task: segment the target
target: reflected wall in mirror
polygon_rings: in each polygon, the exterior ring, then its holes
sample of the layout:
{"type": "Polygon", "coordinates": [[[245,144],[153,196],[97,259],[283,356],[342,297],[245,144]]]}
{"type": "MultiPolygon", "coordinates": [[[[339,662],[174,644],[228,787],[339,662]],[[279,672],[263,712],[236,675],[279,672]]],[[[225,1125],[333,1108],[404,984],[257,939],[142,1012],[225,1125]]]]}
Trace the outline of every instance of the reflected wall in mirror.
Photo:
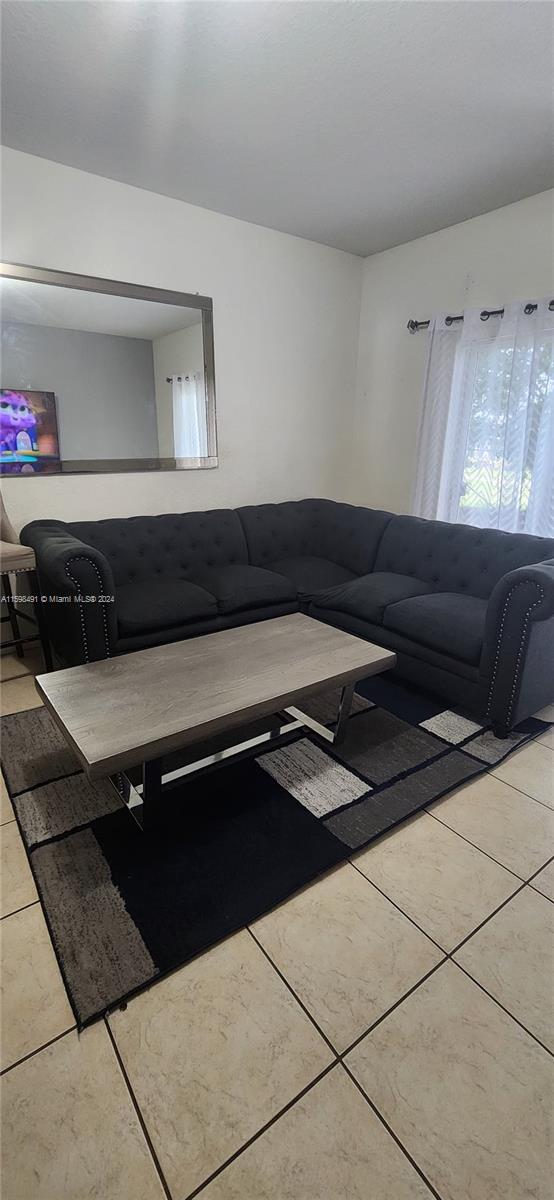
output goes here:
{"type": "Polygon", "coordinates": [[[13,264],[0,264],[1,363],[0,393],[0,474],[12,475],[188,469],[217,466],[212,299],[13,264]]]}

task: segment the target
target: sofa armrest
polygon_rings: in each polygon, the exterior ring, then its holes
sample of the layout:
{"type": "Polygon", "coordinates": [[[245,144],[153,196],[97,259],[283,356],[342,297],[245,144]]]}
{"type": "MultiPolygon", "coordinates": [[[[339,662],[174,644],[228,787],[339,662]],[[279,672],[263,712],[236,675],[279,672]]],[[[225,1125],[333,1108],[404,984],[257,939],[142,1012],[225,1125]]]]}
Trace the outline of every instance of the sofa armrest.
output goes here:
{"type": "Polygon", "coordinates": [[[481,671],[488,683],[487,717],[498,731],[507,732],[514,724],[554,700],[554,559],[512,570],[500,580],[492,592],[487,609],[481,671]]]}
{"type": "Polygon", "coordinates": [[[115,607],[115,588],[111,566],[105,556],[98,550],[75,537],[63,522],[39,522],[31,522],[21,532],[21,542],[34,548],[48,632],[55,650],[65,663],[71,665],[111,657],[117,640],[117,621],[115,607]]]}

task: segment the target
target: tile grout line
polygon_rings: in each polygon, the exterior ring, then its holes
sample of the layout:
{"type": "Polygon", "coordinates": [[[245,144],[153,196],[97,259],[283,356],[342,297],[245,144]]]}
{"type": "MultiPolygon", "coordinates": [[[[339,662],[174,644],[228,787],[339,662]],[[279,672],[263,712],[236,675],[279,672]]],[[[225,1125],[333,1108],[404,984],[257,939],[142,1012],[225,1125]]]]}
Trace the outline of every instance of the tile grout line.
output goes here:
{"type": "MultiPolygon", "coordinates": [[[[428,809],[422,810],[436,820],[467,843],[501,867],[516,878],[528,884],[532,878],[543,870],[553,861],[552,857],[542,864],[536,870],[529,878],[522,876],[485,850],[480,846],[455,829],[440,817],[428,809]]],[[[542,802],[534,800],[534,798],[516,788],[511,789],[515,791],[529,799],[533,800],[548,811],[554,813],[554,810],[542,802]]],[[[433,803],[441,804],[441,800],[433,803]]],[[[451,795],[457,795],[456,792],[451,795]]],[[[505,785],[510,787],[513,785],[505,785]]]]}
{"type": "Polygon", "coordinates": [[[551,903],[554,903],[554,898],[548,895],[537,887],[534,882],[546,869],[554,863],[554,855],[526,881],[526,886],[530,887],[537,894],[551,903]]]}
{"type": "MultiPolygon", "coordinates": [[[[512,783],[510,783],[499,775],[493,770],[488,773],[504,784],[512,788],[516,791],[546,808],[550,811],[554,811],[551,805],[526,792],[512,783]]],[[[528,745],[533,745],[531,741],[528,745]]],[[[524,749],[528,747],[525,745],[524,749]]]]}
{"type": "MultiPolygon", "coordinates": [[[[251,929],[248,930],[272,966],[329,1046],[339,1062],[348,1054],[401,1004],[447,961],[451,961],[465,974],[518,1025],[544,1049],[551,1055],[551,1051],[531,1031],[462,967],[453,957],[475,934],[505,907],[509,904],[511,900],[528,886],[528,881],[524,880],[519,887],[459,943],[449,952],[427,935],[423,929],[383,892],[356,867],[364,879],[373,886],[408,920],[441,951],[443,958],[437,963],[388,1009],[372,1023],[343,1052],[337,1052],[331,1043],[266,950],[253,935],[251,929]]],[[[543,864],[538,873],[548,864],[543,864]]]]}
{"type": "Polygon", "coordinates": [[[387,1131],[398,1147],[403,1153],[436,1200],[442,1200],[440,1195],[418,1165],[416,1161],[405,1147],[387,1121],[367,1094],[350,1069],[347,1064],[341,1061],[340,1065],[360,1093],[363,1098],[387,1131]]]}
{"type": "MultiPolygon", "coordinates": [[[[445,956],[437,963],[391,1006],[379,1017],[352,1043],[341,1052],[337,1051],[276,964],[263,946],[254,935],[251,929],[247,927],[249,933],[281,980],[323,1038],[335,1057],[328,1070],[332,1069],[338,1065],[342,1066],[360,1091],[363,1097],[389,1132],[399,1147],[438,1200],[442,1199],[432,1187],[414,1160],[374,1105],[359,1086],[343,1060],[350,1052],[400,1005],[448,960],[448,956],[442,948],[438,947],[445,956]]],[[[193,1200],[196,1195],[214,1179],[213,1175],[206,1179],[197,1191],[190,1194],[185,1200],[193,1200]]],[[[237,1157],[266,1130],[264,1128],[232,1157],[237,1157]]],[[[294,1105],[305,1093],[305,1091],[297,1096],[280,1115],[294,1105]]],[[[218,1175],[234,1159],[231,1159],[217,1171],[218,1175]]],[[[367,883],[371,882],[364,876],[367,883]]],[[[313,1086],[319,1081],[315,1080],[313,1086]]]]}
{"type": "Polygon", "coordinates": [[[29,902],[28,904],[24,905],[17,909],[10,912],[4,914],[0,919],[2,921],[6,920],[10,917],[16,915],[25,910],[41,902],[38,897],[35,901],[29,902]]]}
{"type": "Polygon", "coordinates": [[[478,932],[488,923],[521,892],[527,887],[527,881],[523,881],[519,887],[513,892],[491,913],[486,917],[468,934],[448,952],[448,957],[452,957],[456,953],[478,932]]]}
{"type": "Polygon", "coordinates": [[[443,1200],[426,1178],[420,1168],[382,1116],[369,1099],[348,1068],[340,1058],[330,1064],[312,1081],[232,1155],[203,1181],[198,1187],[184,1197],[184,1200],[193,1200],[247,1150],[256,1142],[291,1109],[320,1083],[322,1079],[336,1069],[342,1066],[346,1073],[357,1088],[365,1101],[388,1131],[394,1141],[421,1178],[429,1188],[436,1200],[443,1200]]]}
{"type": "Polygon", "coordinates": [[[347,859],[348,864],[354,868],[370,886],[374,887],[376,891],[380,894],[404,917],[421,933],[439,949],[445,956],[448,952],[428,933],[417,923],[417,921],[403,910],[396,901],[392,900],[384,891],[359,868],[353,860],[347,859]]]}
{"type": "Polygon", "coordinates": [[[386,893],[357,867],[356,863],[349,859],[348,863],[352,866],[373,886],[408,920],[422,933],[447,957],[451,957],[505,906],[527,886],[532,886],[532,881],[554,861],[554,857],[551,857],[528,878],[524,879],[511,873],[508,868],[504,868],[508,873],[513,875],[514,879],[519,881],[520,885],[491,913],[486,917],[463,938],[452,950],[448,951],[441,945],[386,893]]]}
{"type": "Polygon", "coordinates": [[[525,878],[519,875],[513,870],[507,867],[487,851],[482,848],[448,824],[438,816],[428,810],[425,810],[428,816],[435,820],[466,843],[497,865],[522,882],[526,882],[525,878]]]}
{"type": "Polygon", "coordinates": [[[4,1068],[0,1072],[0,1077],[4,1076],[27,1061],[51,1046],[72,1032],[76,1030],[76,1025],[74,1024],[52,1038],[45,1043],[23,1056],[15,1062],[4,1068]]]}
{"type": "Polygon", "coordinates": [[[540,896],[551,904],[554,904],[554,899],[547,895],[543,892],[541,892],[539,888],[532,885],[533,884],[525,885],[530,887],[536,894],[540,896]]]}
{"type": "Polygon", "coordinates": [[[238,1149],[193,1190],[185,1196],[182,1200],[193,1200],[237,1159],[258,1140],[291,1109],[311,1091],[315,1088],[318,1083],[335,1069],[339,1064],[340,1060],[336,1059],[325,1068],[305,1087],[269,1120],[238,1149]]]}
{"type": "Polygon", "coordinates": [[[293,997],[325,1042],[333,1055],[335,1061],[338,1061],[340,1055],[308,1009],[284,975],[248,925],[246,929],[258,947],[273,969],[285,985],[293,997]]]}
{"type": "Polygon", "coordinates": [[[495,996],[459,962],[455,959],[449,960],[470,979],[475,984],[517,1024],[525,1033],[536,1041],[539,1046],[551,1057],[554,1058],[554,1052],[535,1034],[523,1024],[523,1022],[507,1009],[505,1005],[495,996]]]}
{"type": "MultiPolygon", "coordinates": [[[[345,1050],[338,1055],[339,1062],[350,1053],[379,1025],[386,1019],[427,980],[449,961],[466,975],[500,1008],[550,1055],[554,1057],[551,1050],[507,1008],[475,978],[453,956],[460,947],[456,947],[451,953],[443,951],[444,957],[419,980],[388,1009],[378,1018],[345,1050]]],[[[465,944],[474,935],[470,935],[460,946],[465,944]]],[[[504,903],[507,904],[512,897],[504,903]]],[[[518,890],[523,891],[524,887],[518,890]]]]}
{"type": "Polygon", "coordinates": [[[127,1089],[155,1168],[167,1200],[172,1200],[172,1196],[149,1133],[138,1102],[132,1087],[118,1047],[107,1017],[103,1017],[103,1022],[125,1085],[127,1089]]]}
{"type": "MultiPolygon", "coordinates": [[[[512,874],[517,878],[524,879],[524,877],[519,875],[514,871],[481,847],[475,843],[448,824],[438,816],[429,807],[422,810],[439,822],[451,831],[485,855],[498,865],[512,874]]],[[[486,779],[487,774],[496,779],[507,787],[533,801],[549,811],[554,811],[549,805],[526,792],[503,779],[499,776],[495,774],[494,770],[489,770],[485,775],[479,778],[486,779]]],[[[439,799],[430,803],[434,805],[440,805],[444,799],[448,799],[462,793],[464,784],[462,788],[454,791],[439,799]]],[[[531,745],[540,740],[536,738],[523,746],[531,745]]],[[[549,863],[546,863],[538,869],[541,870],[549,863]]]]}
{"type": "Polygon", "coordinates": [[[378,1017],[351,1043],[338,1056],[338,1060],[341,1062],[378,1026],[385,1020],[407,999],[424,983],[442,967],[448,960],[449,956],[443,951],[444,957],[437,963],[403,994],[384,1012],[378,1017]]]}
{"type": "Polygon", "coordinates": [[[527,885],[532,886],[532,881],[537,878],[538,875],[554,862],[554,855],[535,871],[526,881],[527,885]]]}

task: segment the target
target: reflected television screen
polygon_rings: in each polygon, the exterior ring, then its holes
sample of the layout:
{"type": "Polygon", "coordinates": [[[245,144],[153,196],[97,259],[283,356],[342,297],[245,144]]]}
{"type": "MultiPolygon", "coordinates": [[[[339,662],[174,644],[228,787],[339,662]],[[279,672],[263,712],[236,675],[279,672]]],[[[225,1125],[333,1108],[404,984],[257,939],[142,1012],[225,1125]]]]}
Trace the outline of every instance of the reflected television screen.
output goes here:
{"type": "Polygon", "coordinates": [[[55,395],[51,392],[32,390],[18,390],[0,389],[0,474],[7,475],[59,473],[61,466],[55,395]]]}

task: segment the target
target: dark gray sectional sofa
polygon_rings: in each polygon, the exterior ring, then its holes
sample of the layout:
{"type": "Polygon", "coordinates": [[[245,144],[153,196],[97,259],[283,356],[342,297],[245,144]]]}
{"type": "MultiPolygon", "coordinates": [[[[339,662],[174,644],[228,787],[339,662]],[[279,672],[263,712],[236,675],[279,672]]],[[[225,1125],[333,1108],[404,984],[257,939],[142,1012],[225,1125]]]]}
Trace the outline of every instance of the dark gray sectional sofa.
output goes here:
{"type": "Polygon", "coordinates": [[[47,595],[46,618],[53,649],[61,663],[71,665],[301,610],[319,619],[396,651],[396,675],[433,691],[488,722],[501,734],[554,699],[554,540],[421,519],[316,499],[215,511],[78,522],[37,521],[25,526],[20,539],[35,550],[42,592],[47,595]]]}

